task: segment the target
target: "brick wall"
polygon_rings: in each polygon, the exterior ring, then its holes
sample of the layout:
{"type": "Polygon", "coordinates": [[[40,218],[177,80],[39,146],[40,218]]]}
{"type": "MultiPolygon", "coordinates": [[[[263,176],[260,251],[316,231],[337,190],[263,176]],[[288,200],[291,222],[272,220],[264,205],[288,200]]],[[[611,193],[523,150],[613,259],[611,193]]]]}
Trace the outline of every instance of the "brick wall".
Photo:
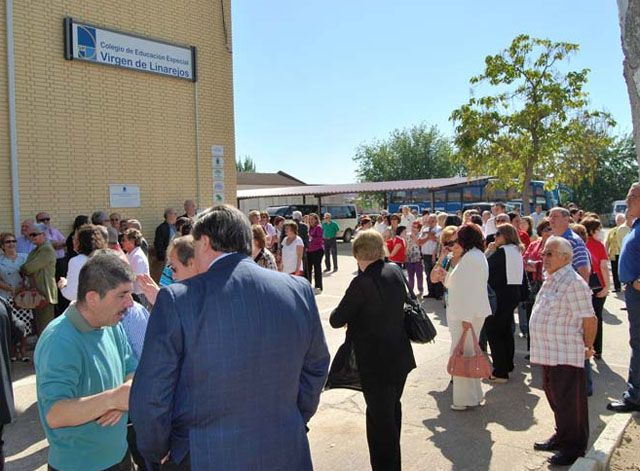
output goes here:
{"type": "MultiPolygon", "coordinates": [[[[197,180],[200,184],[199,208],[210,206],[213,198],[211,158],[211,145],[225,146],[225,199],[235,204],[235,154],[233,108],[232,56],[225,46],[221,3],[208,0],[174,0],[167,2],[144,0],[85,0],[81,2],[69,0],[22,0],[14,3],[14,29],[16,48],[17,115],[21,205],[21,218],[30,217],[43,208],[51,213],[56,225],[67,233],[75,214],[88,214],[97,209],[120,212],[126,217],[135,217],[141,220],[146,237],[151,241],[156,225],[161,222],[164,207],[175,206],[181,213],[183,200],[197,198],[197,180]],[[100,26],[197,47],[198,83],[80,61],[64,60],[63,20],[65,16],[100,26]],[[141,208],[109,208],[109,183],[138,184],[141,188],[141,208]],[[198,95],[200,179],[196,178],[196,135],[195,114],[196,86],[198,95]]],[[[8,167],[8,127],[3,123],[0,135],[0,228],[11,227],[10,182],[4,174],[8,167]]],[[[0,42],[0,119],[6,124],[6,69],[3,18],[0,42]]],[[[224,0],[227,34],[231,35],[230,0],[224,0]]]]}

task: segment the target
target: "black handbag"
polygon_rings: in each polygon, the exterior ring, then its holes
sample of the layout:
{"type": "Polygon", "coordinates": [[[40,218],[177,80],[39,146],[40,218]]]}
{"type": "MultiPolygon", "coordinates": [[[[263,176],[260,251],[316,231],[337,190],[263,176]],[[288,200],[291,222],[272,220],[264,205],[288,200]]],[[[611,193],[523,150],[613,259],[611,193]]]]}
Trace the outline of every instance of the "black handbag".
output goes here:
{"type": "Polygon", "coordinates": [[[590,261],[590,273],[588,281],[588,284],[594,294],[595,294],[602,290],[603,287],[597,274],[593,269],[593,261],[589,253],[590,261]]]}
{"type": "Polygon", "coordinates": [[[354,351],[353,344],[349,338],[347,337],[342,345],[338,349],[331,364],[327,380],[325,385],[324,390],[339,388],[362,391],[361,382],[354,351]]]}
{"type": "Polygon", "coordinates": [[[409,288],[408,282],[402,273],[400,274],[407,289],[408,295],[405,300],[404,311],[405,315],[404,319],[406,331],[410,341],[423,344],[434,341],[437,332],[433,324],[410,287],[409,288]]]}

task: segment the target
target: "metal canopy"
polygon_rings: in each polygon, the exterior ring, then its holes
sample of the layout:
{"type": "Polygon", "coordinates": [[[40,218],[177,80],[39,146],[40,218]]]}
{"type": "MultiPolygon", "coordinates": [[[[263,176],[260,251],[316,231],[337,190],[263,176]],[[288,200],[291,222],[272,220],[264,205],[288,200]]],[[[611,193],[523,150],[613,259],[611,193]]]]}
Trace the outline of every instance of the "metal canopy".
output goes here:
{"type": "Polygon", "coordinates": [[[292,196],[314,196],[319,197],[338,194],[383,192],[419,189],[426,189],[432,191],[469,184],[475,182],[487,180],[492,177],[485,176],[477,177],[463,177],[456,177],[430,179],[356,183],[329,185],[317,185],[271,188],[265,188],[242,190],[237,191],[237,200],[265,197],[292,196]]]}

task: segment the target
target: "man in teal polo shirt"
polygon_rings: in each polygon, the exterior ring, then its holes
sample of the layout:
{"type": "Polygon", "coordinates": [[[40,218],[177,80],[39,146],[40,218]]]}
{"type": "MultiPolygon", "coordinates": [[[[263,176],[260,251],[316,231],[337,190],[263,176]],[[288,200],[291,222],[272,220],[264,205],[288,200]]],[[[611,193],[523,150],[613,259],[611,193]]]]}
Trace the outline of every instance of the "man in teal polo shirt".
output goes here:
{"type": "Polygon", "coordinates": [[[339,226],[336,222],[331,220],[331,214],[325,212],[322,225],[325,254],[325,272],[331,271],[331,259],[333,260],[334,272],[338,270],[337,257],[337,234],[339,230],[339,226]]]}
{"type": "Polygon", "coordinates": [[[137,364],[123,328],[119,323],[125,312],[132,304],[132,290],[135,277],[129,266],[110,250],[100,250],[89,259],[80,271],[77,301],[71,304],[63,314],[48,325],[37,344],[35,356],[38,407],[42,424],[50,446],[48,459],[49,469],[62,471],[131,470],[130,459],[127,451],[126,430],[129,395],[133,374],[137,364]]]}

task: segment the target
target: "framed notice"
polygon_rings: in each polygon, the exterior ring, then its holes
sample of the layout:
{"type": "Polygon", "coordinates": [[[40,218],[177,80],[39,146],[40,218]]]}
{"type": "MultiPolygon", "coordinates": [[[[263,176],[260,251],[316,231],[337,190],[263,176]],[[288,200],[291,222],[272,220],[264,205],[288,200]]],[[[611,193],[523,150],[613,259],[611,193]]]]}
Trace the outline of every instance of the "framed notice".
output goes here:
{"type": "Polygon", "coordinates": [[[78,60],[178,78],[196,82],[196,47],[178,45],[163,41],[143,37],[130,33],[125,33],[84,23],[77,22],[68,16],[64,21],[65,55],[66,60],[78,60]]]}
{"type": "Polygon", "coordinates": [[[140,197],[140,189],[139,185],[121,184],[109,184],[110,208],[137,208],[141,206],[140,197]]]}

